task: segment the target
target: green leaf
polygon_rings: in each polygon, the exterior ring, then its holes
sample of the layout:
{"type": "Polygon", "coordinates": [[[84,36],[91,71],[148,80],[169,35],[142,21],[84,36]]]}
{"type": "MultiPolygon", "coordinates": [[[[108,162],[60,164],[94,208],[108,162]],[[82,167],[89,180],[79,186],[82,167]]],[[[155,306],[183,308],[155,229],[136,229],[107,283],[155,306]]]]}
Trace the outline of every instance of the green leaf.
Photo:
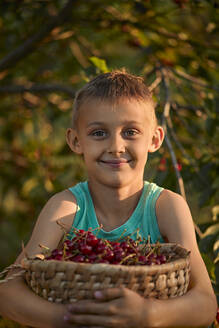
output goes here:
{"type": "Polygon", "coordinates": [[[208,227],[204,233],[204,237],[211,235],[218,235],[219,233],[219,223],[215,224],[214,224],[209,227],[208,227]]]}
{"type": "MultiPolygon", "coordinates": [[[[219,214],[219,205],[215,205],[212,209],[212,220],[215,221],[216,221],[219,214]]],[[[215,180],[217,180],[217,187],[219,184],[219,177],[215,180]]],[[[216,184],[215,182],[215,186],[216,188],[216,184]]]]}
{"type": "Polygon", "coordinates": [[[217,237],[216,241],[214,243],[213,247],[213,251],[217,259],[217,261],[215,258],[215,263],[218,262],[219,258],[219,237],[217,237]]]}
{"type": "Polygon", "coordinates": [[[219,224],[214,224],[209,227],[208,227],[204,233],[202,238],[199,242],[199,247],[201,252],[205,253],[209,253],[213,251],[214,244],[216,241],[219,231],[219,224]]]}
{"type": "Polygon", "coordinates": [[[94,64],[96,68],[98,68],[101,73],[105,73],[109,72],[109,70],[106,64],[106,61],[103,59],[101,59],[97,57],[93,56],[94,57],[90,57],[89,60],[94,64]]]}
{"type": "Polygon", "coordinates": [[[209,256],[203,253],[201,253],[203,259],[209,274],[210,278],[215,281],[216,278],[215,273],[215,265],[213,261],[211,260],[209,256]]]}

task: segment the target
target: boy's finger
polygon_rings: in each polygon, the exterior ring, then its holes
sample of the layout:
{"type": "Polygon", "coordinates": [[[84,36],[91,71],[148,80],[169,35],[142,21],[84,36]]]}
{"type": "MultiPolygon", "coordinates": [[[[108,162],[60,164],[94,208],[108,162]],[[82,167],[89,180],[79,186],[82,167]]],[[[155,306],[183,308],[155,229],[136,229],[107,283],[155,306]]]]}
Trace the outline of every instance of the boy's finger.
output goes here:
{"type": "Polygon", "coordinates": [[[101,301],[108,301],[119,298],[124,296],[124,288],[109,288],[111,289],[107,289],[99,291],[95,291],[94,294],[95,299],[101,301]]]}
{"type": "Polygon", "coordinates": [[[113,308],[112,306],[108,306],[102,303],[98,302],[82,301],[80,301],[73,304],[68,305],[67,310],[68,308],[69,313],[76,314],[83,314],[87,315],[89,314],[110,315],[113,313],[113,308]]]}
{"type": "Polygon", "coordinates": [[[71,314],[70,313],[65,321],[72,324],[77,327],[78,326],[83,327],[99,327],[97,328],[104,327],[117,328],[119,323],[118,319],[113,317],[114,316],[102,316],[98,314],[98,315],[88,315],[81,314],[83,315],[76,314],[78,315],[71,314]]]}

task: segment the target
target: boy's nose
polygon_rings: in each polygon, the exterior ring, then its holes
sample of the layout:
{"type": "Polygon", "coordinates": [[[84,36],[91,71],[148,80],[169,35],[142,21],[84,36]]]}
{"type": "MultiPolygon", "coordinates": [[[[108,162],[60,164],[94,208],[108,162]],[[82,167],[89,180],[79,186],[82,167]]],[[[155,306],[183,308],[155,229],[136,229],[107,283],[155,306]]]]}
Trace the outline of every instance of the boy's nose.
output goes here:
{"type": "Polygon", "coordinates": [[[125,151],[125,144],[124,140],[120,134],[112,135],[109,140],[108,148],[108,152],[111,153],[120,153],[125,151]]]}

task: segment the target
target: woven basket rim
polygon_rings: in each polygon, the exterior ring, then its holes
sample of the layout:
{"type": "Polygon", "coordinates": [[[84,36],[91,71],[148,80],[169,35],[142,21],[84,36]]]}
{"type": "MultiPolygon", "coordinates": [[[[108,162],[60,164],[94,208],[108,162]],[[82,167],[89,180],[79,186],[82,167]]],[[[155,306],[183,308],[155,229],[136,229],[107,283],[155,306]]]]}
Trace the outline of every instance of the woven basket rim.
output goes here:
{"type": "Polygon", "coordinates": [[[173,257],[169,263],[149,265],[117,265],[101,263],[81,263],[70,261],[47,260],[24,258],[22,261],[22,266],[25,272],[24,277],[29,287],[37,294],[50,301],[65,304],[74,302],[81,299],[93,299],[95,290],[118,287],[125,287],[137,292],[144,297],[149,297],[165,299],[183,295],[186,293],[189,284],[190,270],[189,251],[179,245],[167,243],[162,245],[161,254],[173,253],[173,257]]]}
{"type": "Polygon", "coordinates": [[[146,265],[125,265],[119,264],[113,265],[115,264],[97,263],[82,263],[70,261],[48,260],[32,259],[24,258],[21,262],[22,267],[26,270],[29,270],[34,264],[34,270],[39,267],[40,271],[47,268],[49,264],[50,266],[54,265],[58,271],[64,271],[73,269],[79,267],[83,270],[87,271],[99,272],[104,271],[110,266],[111,273],[121,271],[125,272],[128,271],[142,272],[147,273],[147,272],[151,274],[159,272],[159,273],[163,272],[172,271],[179,269],[185,266],[185,261],[189,266],[189,256],[190,252],[178,244],[168,243],[161,244],[161,247],[166,248],[170,247],[174,250],[181,250],[180,258],[173,260],[167,263],[162,264],[146,265]]]}

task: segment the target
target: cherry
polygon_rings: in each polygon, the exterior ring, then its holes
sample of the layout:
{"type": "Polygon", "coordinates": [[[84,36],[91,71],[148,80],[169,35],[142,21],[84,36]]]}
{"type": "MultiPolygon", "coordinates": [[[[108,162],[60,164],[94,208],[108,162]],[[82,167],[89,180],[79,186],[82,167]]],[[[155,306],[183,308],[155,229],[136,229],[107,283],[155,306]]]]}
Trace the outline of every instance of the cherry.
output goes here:
{"type": "Polygon", "coordinates": [[[119,261],[123,261],[121,260],[125,257],[125,253],[121,247],[120,249],[116,249],[114,252],[114,254],[115,260],[119,261]]]}
{"type": "Polygon", "coordinates": [[[67,246],[65,247],[69,250],[73,250],[75,247],[75,240],[65,240],[64,243],[64,247],[67,246]]]}
{"type": "Polygon", "coordinates": [[[119,247],[120,247],[120,243],[118,242],[116,242],[112,241],[111,244],[112,247],[115,248],[118,246],[119,247]]]}
{"type": "Polygon", "coordinates": [[[62,256],[63,255],[63,251],[58,249],[54,249],[56,250],[53,250],[51,255],[53,256],[51,257],[57,257],[55,256],[61,255],[62,256]]]}
{"type": "Polygon", "coordinates": [[[56,257],[53,259],[58,260],[60,261],[63,260],[63,256],[62,255],[59,255],[55,256],[56,257]]]}
{"type": "Polygon", "coordinates": [[[165,255],[163,254],[162,254],[158,256],[158,258],[161,264],[166,263],[166,259],[167,260],[165,255]]]}
{"type": "Polygon", "coordinates": [[[107,249],[105,256],[104,254],[103,259],[105,259],[111,262],[114,258],[114,252],[113,251],[109,249],[108,251],[107,249]]]}
{"type": "Polygon", "coordinates": [[[86,244],[82,244],[81,246],[80,244],[80,250],[82,253],[82,254],[86,255],[91,254],[92,250],[92,247],[86,244]]]}
{"type": "Polygon", "coordinates": [[[86,239],[87,244],[93,247],[97,245],[98,244],[98,240],[96,236],[92,234],[88,234],[87,238],[86,239]]]}
{"type": "Polygon", "coordinates": [[[95,249],[97,253],[102,253],[106,251],[107,251],[107,246],[103,243],[104,244],[100,243],[99,243],[95,249]]]}
{"type": "Polygon", "coordinates": [[[81,263],[85,261],[85,256],[83,255],[77,254],[79,255],[74,256],[71,260],[75,262],[80,262],[81,263]]]}
{"type": "Polygon", "coordinates": [[[138,258],[139,262],[142,262],[144,265],[147,261],[147,260],[146,256],[142,255],[141,254],[138,258]]]}
{"type": "Polygon", "coordinates": [[[111,262],[111,264],[115,265],[119,265],[120,263],[120,261],[113,260],[115,261],[111,262]]]}
{"type": "Polygon", "coordinates": [[[89,254],[89,259],[91,263],[95,262],[98,258],[98,257],[96,253],[93,253],[89,254]]]}
{"type": "Polygon", "coordinates": [[[171,254],[165,255],[160,253],[160,245],[151,247],[149,243],[146,244],[140,247],[140,243],[142,243],[142,239],[140,237],[135,241],[129,237],[123,238],[122,242],[116,241],[110,241],[98,238],[93,233],[91,229],[87,231],[80,229],[74,229],[75,237],[71,240],[66,239],[61,248],[54,249],[50,255],[44,257],[48,260],[69,261],[89,263],[98,263],[130,265],[159,265],[171,260],[171,254]]]}
{"type": "Polygon", "coordinates": [[[103,258],[101,259],[100,259],[98,263],[103,263],[107,264],[111,263],[107,260],[103,258]]]}
{"type": "Polygon", "coordinates": [[[216,319],[219,324],[219,307],[217,311],[216,318],[216,319]]]}
{"type": "Polygon", "coordinates": [[[120,246],[124,251],[128,252],[133,251],[133,247],[128,243],[124,241],[122,242],[121,242],[120,246]]]}
{"type": "Polygon", "coordinates": [[[86,231],[82,229],[79,229],[77,235],[80,235],[81,236],[86,234],[86,231]]]}

